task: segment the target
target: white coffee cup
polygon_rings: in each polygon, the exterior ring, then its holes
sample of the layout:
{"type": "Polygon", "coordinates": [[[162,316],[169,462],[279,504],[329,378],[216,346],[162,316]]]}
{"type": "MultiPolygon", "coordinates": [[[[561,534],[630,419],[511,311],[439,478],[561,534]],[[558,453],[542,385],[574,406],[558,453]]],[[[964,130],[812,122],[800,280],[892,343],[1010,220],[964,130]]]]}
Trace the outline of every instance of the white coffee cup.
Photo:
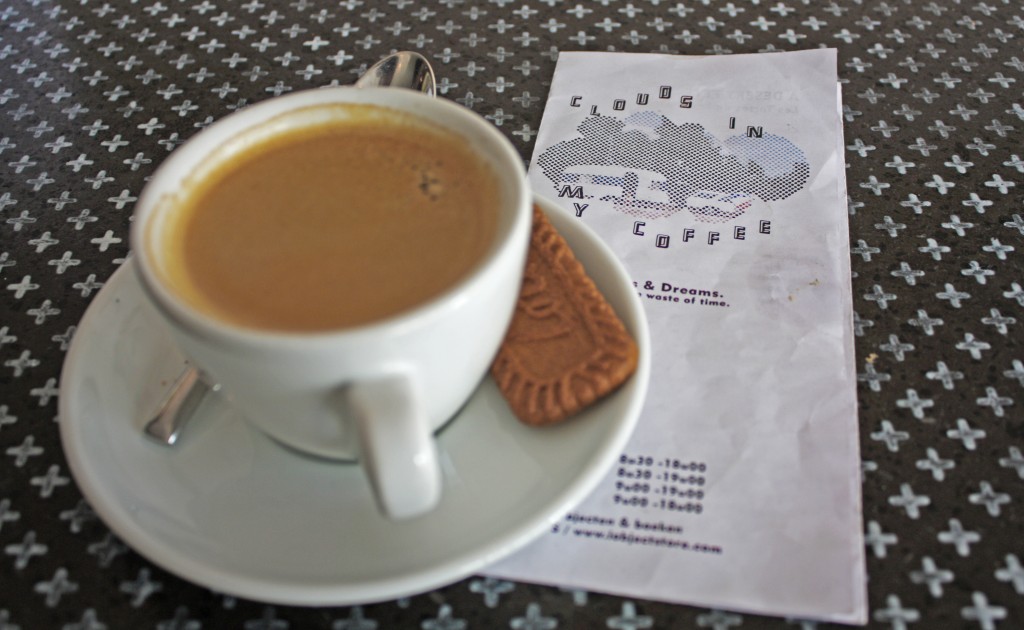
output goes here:
{"type": "Polygon", "coordinates": [[[511,319],[518,294],[529,240],[531,199],[521,158],[506,137],[480,116],[450,101],[435,99],[410,90],[341,88],[305,91],[270,99],[232,114],[204,129],[174,152],[157,170],[137,200],[131,236],[135,267],[147,295],[170,328],[174,339],[188,359],[220,384],[227,399],[249,421],[276,440],[304,453],[331,458],[360,460],[384,514],[396,519],[416,516],[432,509],[441,498],[442,482],[433,433],[458,411],[486,374],[511,319]],[[308,333],[268,332],[231,325],[195,309],[173,291],[159,271],[164,261],[158,243],[162,214],[175,211],[174,197],[218,149],[269,120],[288,127],[289,114],[308,107],[336,103],[369,104],[408,112],[465,141],[498,177],[499,195],[497,234],[491,247],[469,274],[435,299],[395,316],[351,329],[308,333]]]}

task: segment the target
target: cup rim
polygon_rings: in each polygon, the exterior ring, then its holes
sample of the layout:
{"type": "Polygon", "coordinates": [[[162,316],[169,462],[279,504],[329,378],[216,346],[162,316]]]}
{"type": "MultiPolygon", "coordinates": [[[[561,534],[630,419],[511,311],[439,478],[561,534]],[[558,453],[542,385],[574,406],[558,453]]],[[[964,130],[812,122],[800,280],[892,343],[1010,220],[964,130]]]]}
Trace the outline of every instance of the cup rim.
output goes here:
{"type": "Polygon", "coordinates": [[[509,256],[510,250],[521,247],[525,251],[531,221],[531,195],[523,162],[509,139],[480,115],[457,103],[408,89],[380,87],[331,86],[298,91],[270,98],[229,114],[215,121],[188,139],[160,164],[144,187],[134,207],[129,237],[135,269],[143,289],[155,306],[177,326],[196,336],[213,343],[241,344],[250,347],[309,347],[336,340],[378,336],[386,331],[398,334],[444,314],[465,300],[474,287],[488,281],[489,270],[509,256]],[[333,104],[367,104],[393,108],[426,120],[433,125],[440,125],[465,137],[474,137],[493,147],[495,173],[503,179],[512,178],[516,180],[510,187],[511,220],[507,230],[500,231],[491,247],[470,271],[440,294],[401,312],[364,324],[334,329],[303,331],[264,329],[233,324],[202,311],[177,296],[155,269],[155,256],[146,245],[146,228],[158,211],[167,182],[179,183],[210,154],[204,147],[211,142],[225,142],[272,118],[310,106],[333,104]],[[458,130],[441,121],[458,119],[458,130]]]}

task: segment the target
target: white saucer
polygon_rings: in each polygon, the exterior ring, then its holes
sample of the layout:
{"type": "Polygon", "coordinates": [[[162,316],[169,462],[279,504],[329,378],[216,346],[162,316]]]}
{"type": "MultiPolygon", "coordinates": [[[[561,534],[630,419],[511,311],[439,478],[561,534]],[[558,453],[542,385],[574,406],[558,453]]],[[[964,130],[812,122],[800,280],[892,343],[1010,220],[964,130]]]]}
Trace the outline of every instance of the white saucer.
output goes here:
{"type": "Polygon", "coordinates": [[[168,449],[145,440],[141,425],[184,364],[138,286],[130,261],[114,273],[85,313],[66,358],[60,388],[60,432],[72,473],[94,510],[124,542],[155,563],[184,578],[223,593],[274,603],[302,605],[353,605],[415,594],[461,579],[524,546],[551,526],[594,488],[621,453],[639,416],[649,377],[649,344],[646,321],[629,277],[607,246],[567,212],[544,201],[542,206],[639,342],[641,363],[632,380],[605,401],[560,426],[531,430],[512,417],[491,379],[486,379],[459,415],[438,435],[445,477],[443,502],[434,512],[409,522],[390,522],[378,513],[361,469],[356,466],[309,459],[287,450],[251,427],[216,397],[205,400],[176,448],[168,449]]]}

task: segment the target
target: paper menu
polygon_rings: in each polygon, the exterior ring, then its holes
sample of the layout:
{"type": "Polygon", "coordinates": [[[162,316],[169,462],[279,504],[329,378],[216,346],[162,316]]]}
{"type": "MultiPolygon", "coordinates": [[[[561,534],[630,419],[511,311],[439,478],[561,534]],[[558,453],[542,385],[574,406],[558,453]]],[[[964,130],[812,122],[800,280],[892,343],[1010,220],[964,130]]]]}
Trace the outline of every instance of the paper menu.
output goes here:
{"type": "Polygon", "coordinates": [[[604,238],[630,270],[651,326],[652,378],[640,424],[619,463],[591,496],[527,549],[487,570],[492,575],[653,599],[770,614],[856,623],[867,621],[845,181],[835,50],[706,57],[610,53],[561,53],[529,170],[534,190],[560,203],[604,238]]]}

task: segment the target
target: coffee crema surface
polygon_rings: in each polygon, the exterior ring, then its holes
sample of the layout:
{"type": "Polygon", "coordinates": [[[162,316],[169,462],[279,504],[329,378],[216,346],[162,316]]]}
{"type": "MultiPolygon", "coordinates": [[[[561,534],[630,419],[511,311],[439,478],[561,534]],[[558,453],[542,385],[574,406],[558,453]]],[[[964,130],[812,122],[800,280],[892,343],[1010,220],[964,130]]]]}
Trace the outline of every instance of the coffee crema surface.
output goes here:
{"type": "Polygon", "coordinates": [[[317,108],[316,122],[269,133],[250,141],[196,176],[173,201],[162,243],[165,280],[191,305],[215,318],[244,327],[287,332],[320,331],[358,326],[399,314],[435,298],[469,274],[493,244],[498,220],[499,191],[496,177],[463,139],[434,129],[410,115],[375,106],[345,104],[317,108]]]}

